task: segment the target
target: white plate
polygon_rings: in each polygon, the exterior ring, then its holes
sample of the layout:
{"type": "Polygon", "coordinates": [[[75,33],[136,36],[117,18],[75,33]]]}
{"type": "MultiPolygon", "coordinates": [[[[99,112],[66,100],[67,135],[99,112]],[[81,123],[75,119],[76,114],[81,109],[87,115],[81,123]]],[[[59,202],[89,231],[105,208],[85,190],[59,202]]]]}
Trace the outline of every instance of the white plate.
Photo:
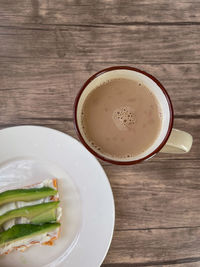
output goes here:
{"type": "Polygon", "coordinates": [[[0,130],[0,192],[8,189],[36,183],[47,178],[51,178],[55,177],[59,179],[58,183],[61,203],[63,210],[63,215],[61,223],[61,235],[53,247],[45,246],[34,246],[30,248],[23,253],[15,251],[5,256],[0,256],[0,266],[7,267],[21,267],[25,266],[34,267],[53,267],[57,266],[62,267],[93,267],[100,266],[109,248],[113,233],[115,216],[114,202],[111,188],[106,175],[101,166],[92,154],[91,154],[77,141],[71,137],[65,134],[55,130],[38,126],[19,126],[0,130]]]}

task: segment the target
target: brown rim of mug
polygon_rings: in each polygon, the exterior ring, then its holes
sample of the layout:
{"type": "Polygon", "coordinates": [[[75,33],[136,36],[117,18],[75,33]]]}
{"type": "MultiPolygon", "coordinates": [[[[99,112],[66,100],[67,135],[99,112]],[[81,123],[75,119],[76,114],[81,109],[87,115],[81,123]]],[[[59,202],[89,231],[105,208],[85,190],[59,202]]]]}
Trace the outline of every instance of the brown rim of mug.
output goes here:
{"type": "Polygon", "coordinates": [[[165,88],[164,87],[155,77],[148,73],[139,69],[133,67],[123,66],[114,66],[112,67],[106,68],[96,73],[89,78],[84,84],[81,88],[76,97],[74,104],[74,120],[76,131],[78,135],[80,140],[85,147],[96,157],[100,159],[113,164],[122,165],[132,165],[140,162],[150,158],[159,152],[166,143],[169,137],[172,130],[173,125],[174,115],[172,103],[168,94],[165,88]],[[165,137],[159,146],[152,152],[146,156],[140,159],[127,161],[114,160],[106,157],[99,154],[90,147],[85,141],[80,132],[77,120],[77,109],[80,97],[81,97],[82,93],[90,82],[100,75],[101,75],[107,72],[115,70],[121,70],[119,69],[129,70],[141,73],[153,80],[160,88],[165,96],[168,103],[170,115],[170,119],[168,129],[165,137]]]}

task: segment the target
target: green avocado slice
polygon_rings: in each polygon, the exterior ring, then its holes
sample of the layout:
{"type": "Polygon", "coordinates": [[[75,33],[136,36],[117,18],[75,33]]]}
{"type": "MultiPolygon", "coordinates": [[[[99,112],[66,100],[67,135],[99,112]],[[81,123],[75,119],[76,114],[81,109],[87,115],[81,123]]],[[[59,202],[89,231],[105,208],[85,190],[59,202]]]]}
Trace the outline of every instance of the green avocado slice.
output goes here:
{"type": "Polygon", "coordinates": [[[15,225],[6,231],[0,233],[0,247],[2,247],[16,241],[32,237],[52,231],[59,227],[60,227],[60,223],[46,223],[41,225],[27,224],[21,224],[15,225]]]}
{"type": "Polygon", "coordinates": [[[11,202],[20,201],[24,201],[26,202],[41,199],[46,197],[55,195],[57,194],[57,190],[52,189],[54,188],[46,187],[41,187],[43,188],[38,188],[20,189],[10,190],[0,193],[0,206],[7,203],[11,202]]]}
{"type": "Polygon", "coordinates": [[[10,220],[15,218],[24,217],[30,220],[30,222],[39,223],[47,222],[52,221],[56,221],[56,208],[58,207],[59,201],[54,201],[56,202],[49,202],[35,205],[29,206],[27,206],[9,211],[0,216],[0,226],[6,222],[10,220]]]}
{"type": "Polygon", "coordinates": [[[52,208],[52,209],[45,211],[45,212],[38,215],[32,218],[31,218],[30,222],[34,224],[40,224],[48,222],[53,222],[57,221],[57,213],[56,208],[52,208]]]}

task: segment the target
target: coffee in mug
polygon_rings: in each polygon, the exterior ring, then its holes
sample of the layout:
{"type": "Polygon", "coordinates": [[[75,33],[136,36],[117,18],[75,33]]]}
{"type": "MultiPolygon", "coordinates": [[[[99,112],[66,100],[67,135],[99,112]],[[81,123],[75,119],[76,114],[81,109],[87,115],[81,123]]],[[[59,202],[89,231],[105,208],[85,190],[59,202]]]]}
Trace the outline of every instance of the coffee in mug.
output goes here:
{"type": "Polygon", "coordinates": [[[83,129],[86,137],[92,147],[97,149],[106,155],[117,159],[128,158],[139,155],[148,149],[156,139],[160,131],[162,122],[162,115],[161,108],[154,94],[140,81],[125,79],[124,78],[120,79],[116,78],[102,84],[89,93],[84,103],[81,114],[81,126],[83,129]]]}
{"type": "Polygon", "coordinates": [[[159,152],[170,153],[184,153],[189,151],[192,145],[193,138],[189,133],[175,129],[172,129],[174,116],[172,103],[167,92],[161,83],[154,77],[146,72],[132,67],[120,66],[105,69],[95,74],[87,80],[76,97],[74,108],[74,117],[76,129],[80,139],[84,146],[97,157],[110,163],[127,165],[137,163],[150,158],[159,152]]]}

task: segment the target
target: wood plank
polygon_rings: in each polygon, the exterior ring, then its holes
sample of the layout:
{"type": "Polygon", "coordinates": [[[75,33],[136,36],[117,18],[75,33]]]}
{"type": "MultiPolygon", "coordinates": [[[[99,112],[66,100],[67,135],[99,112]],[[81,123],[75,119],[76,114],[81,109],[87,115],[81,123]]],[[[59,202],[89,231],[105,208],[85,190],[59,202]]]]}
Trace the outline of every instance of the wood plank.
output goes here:
{"type": "Polygon", "coordinates": [[[69,26],[58,27],[54,26],[44,26],[37,29],[33,28],[27,29],[18,26],[14,27],[0,27],[0,57],[31,58],[61,58],[67,61],[82,61],[87,62],[100,61],[117,63],[121,61],[136,63],[149,63],[153,62],[166,63],[199,63],[200,57],[200,48],[199,35],[200,25],[185,25],[184,27],[175,25],[171,27],[164,25],[154,26],[150,25],[148,26],[138,25],[130,26],[112,25],[105,27],[69,26]]]}
{"type": "MultiPolygon", "coordinates": [[[[99,70],[110,66],[120,64],[124,66],[125,62],[89,62],[55,59],[30,59],[24,58],[22,59],[0,58],[0,113],[3,112],[4,116],[0,116],[0,124],[9,123],[14,123],[16,117],[21,118],[49,118],[70,119],[73,115],[73,105],[75,97],[84,82],[93,74],[99,70]],[[16,112],[13,114],[13,109],[16,112]]],[[[199,88],[200,80],[200,64],[132,64],[130,60],[126,65],[134,66],[149,72],[160,80],[166,88],[170,95],[174,106],[175,115],[180,118],[184,115],[191,119],[195,116],[200,116],[200,92],[199,88]]]]}
{"type": "MultiPolygon", "coordinates": [[[[198,226],[197,228],[183,229],[172,229],[168,230],[162,229],[158,230],[138,231],[116,231],[113,239],[111,247],[105,260],[105,267],[109,267],[109,263],[113,262],[122,264],[121,266],[126,267],[125,263],[131,264],[132,267],[147,266],[164,266],[166,265],[171,266],[174,264],[183,264],[180,266],[185,266],[188,262],[196,263],[200,261],[200,253],[199,249],[200,245],[200,238],[199,240],[200,230],[198,226]]],[[[120,266],[118,265],[110,265],[113,267],[120,266]]]]}
{"type": "Polygon", "coordinates": [[[199,160],[167,160],[163,161],[158,159],[153,159],[142,164],[130,166],[103,166],[109,178],[115,196],[116,212],[116,223],[115,227],[116,231],[123,230],[153,229],[166,228],[191,227],[195,227],[200,226],[200,208],[199,204],[200,200],[200,182],[199,178],[200,162],[199,160]]]}
{"type": "MultiPolygon", "coordinates": [[[[178,267],[199,267],[200,262],[199,264],[198,258],[192,258],[193,261],[192,262],[190,257],[190,259],[188,259],[186,260],[190,260],[191,262],[190,263],[186,263],[185,260],[184,263],[180,264],[175,263],[178,261],[175,261],[171,264],[166,263],[168,262],[162,262],[162,265],[156,262],[154,263],[143,263],[139,265],[138,264],[135,266],[140,267],[145,267],[149,266],[154,267],[173,267],[171,266],[178,267]],[[195,260],[198,262],[194,262],[195,260]]],[[[131,263],[104,263],[100,266],[103,267],[132,267],[133,265],[131,263]]],[[[115,260],[113,257],[112,262],[116,261],[115,260]]],[[[106,260],[104,261],[106,262],[106,260]]]]}
{"type": "MultiPolygon", "coordinates": [[[[181,264],[175,264],[175,266],[173,267],[199,267],[200,263],[198,260],[198,258],[193,258],[191,261],[191,258],[187,260],[192,262],[188,263],[185,262],[181,264]]],[[[164,266],[166,267],[172,267],[172,264],[168,265],[170,264],[165,264],[164,266]]],[[[164,267],[162,266],[164,265],[155,265],[153,266],[160,267],[164,267]]],[[[125,266],[123,267],[127,267],[129,266],[125,266]]]]}
{"type": "Polygon", "coordinates": [[[6,25],[25,24],[37,23],[44,24],[91,24],[115,23],[119,24],[134,23],[179,23],[183,22],[190,23],[200,22],[199,11],[200,5],[199,1],[191,0],[178,1],[168,0],[170,1],[160,0],[161,1],[154,0],[132,1],[128,0],[120,1],[108,1],[104,0],[98,1],[91,0],[83,1],[70,0],[72,1],[58,0],[45,0],[41,1],[37,0],[23,1],[1,0],[0,7],[0,24],[6,25]]]}
{"type": "MultiPolygon", "coordinates": [[[[21,116],[16,108],[16,112],[10,111],[8,114],[6,111],[6,107],[1,108],[0,114],[5,114],[2,116],[0,116],[1,121],[0,125],[0,129],[17,125],[27,125],[27,124],[44,126],[56,129],[64,132],[72,136],[77,139],[78,139],[75,129],[74,125],[73,120],[63,119],[56,118],[54,119],[50,117],[41,117],[41,119],[37,113],[38,118],[33,118],[30,110],[30,114],[26,113],[26,109],[24,112],[25,116],[21,116]]],[[[184,118],[175,118],[174,126],[178,129],[187,131],[192,134],[194,139],[192,148],[189,154],[168,154],[160,153],[154,157],[151,161],[159,162],[169,160],[173,161],[174,159],[181,160],[195,161],[196,159],[200,159],[200,155],[199,150],[200,145],[199,132],[200,118],[192,119],[184,118]]],[[[100,162],[106,167],[108,164],[102,161],[100,162]]],[[[49,111],[53,114],[51,106],[49,107],[49,111]]],[[[2,106],[1,103],[1,97],[0,100],[0,106],[2,106]]],[[[40,116],[43,116],[42,112],[40,116]]],[[[112,167],[115,168],[115,166],[112,167]]],[[[39,104],[38,107],[39,109],[39,104]]]]}

